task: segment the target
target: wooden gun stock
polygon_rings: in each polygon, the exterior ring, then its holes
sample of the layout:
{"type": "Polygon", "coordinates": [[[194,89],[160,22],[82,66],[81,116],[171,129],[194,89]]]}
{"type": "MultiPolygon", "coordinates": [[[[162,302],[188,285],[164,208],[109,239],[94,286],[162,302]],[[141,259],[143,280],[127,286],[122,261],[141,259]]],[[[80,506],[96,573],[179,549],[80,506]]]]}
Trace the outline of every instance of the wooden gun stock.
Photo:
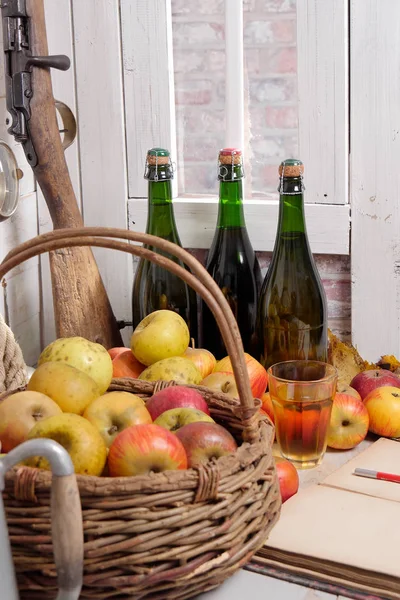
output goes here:
{"type": "MultiPolygon", "coordinates": [[[[121,335],[101,278],[94,256],[89,247],[71,248],[50,253],[50,263],[57,337],[82,336],[90,340],[103,344],[106,348],[123,345],[121,335]]],[[[55,229],[83,226],[83,220],[77,203],[65,158],[57,122],[55,103],[52,90],[50,69],[32,66],[32,80],[31,117],[29,121],[30,137],[38,159],[38,163],[33,170],[45,198],[55,229]]],[[[43,0],[26,0],[26,10],[30,20],[30,34],[32,54],[36,56],[48,56],[48,51],[43,0]]]]}

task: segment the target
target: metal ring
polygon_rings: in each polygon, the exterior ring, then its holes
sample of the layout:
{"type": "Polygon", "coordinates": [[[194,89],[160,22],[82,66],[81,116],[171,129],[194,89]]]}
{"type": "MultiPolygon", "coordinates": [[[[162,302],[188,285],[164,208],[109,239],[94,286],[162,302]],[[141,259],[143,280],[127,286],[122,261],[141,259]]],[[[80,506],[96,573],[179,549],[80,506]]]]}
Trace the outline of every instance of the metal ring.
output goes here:
{"type": "Polygon", "coordinates": [[[55,99],[55,106],[61,118],[63,124],[63,128],[60,133],[64,134],[62,138],[62,146],[65,151],[74,141],[76,137],[77,131],[77,125],[75,117],[73,113],[69,107],[64,103],[55,99]]]}

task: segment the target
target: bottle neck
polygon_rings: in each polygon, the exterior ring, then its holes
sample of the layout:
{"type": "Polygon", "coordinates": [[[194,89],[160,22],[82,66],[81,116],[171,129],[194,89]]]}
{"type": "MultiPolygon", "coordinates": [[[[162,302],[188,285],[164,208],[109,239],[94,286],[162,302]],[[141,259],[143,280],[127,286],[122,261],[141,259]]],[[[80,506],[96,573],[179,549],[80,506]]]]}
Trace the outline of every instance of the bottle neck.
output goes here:
{"type": "Polygon", "coordinates": [[[172,238],[178,238],[173,210],[172,197],[172,189],[170,180],[159,181],[149,180],[148,187],[148,218],[146,232],[174,241],[176,240],[172,238]]]}
{"type": "Polygon", "coordinates": [[[285,178],[281,179],[280,192],[279,219],[278,228],[278,234],[288,232],[306,233],[306,228],[304,210],[304,189],[301,178],[285,178]]]}
{"type": "Polygon", "coordinates": [[[243,207],[243,183],[242,179],[234,181],[220,181],[219,205],[218,218],[217,224],[218,228],[245,228],[245,223],[243,207]]]}

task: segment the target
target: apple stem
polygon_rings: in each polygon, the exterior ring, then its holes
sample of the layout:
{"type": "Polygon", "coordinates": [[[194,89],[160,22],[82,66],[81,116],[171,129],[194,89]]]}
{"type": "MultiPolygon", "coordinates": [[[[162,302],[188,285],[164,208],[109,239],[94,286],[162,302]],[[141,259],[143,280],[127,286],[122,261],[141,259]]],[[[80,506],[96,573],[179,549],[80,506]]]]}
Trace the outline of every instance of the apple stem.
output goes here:
{"type": "Polygon", "coordinates": [[[193,337],[191,339],[191,345],[192,349],[195,349],[195,341],[193,337]]]}

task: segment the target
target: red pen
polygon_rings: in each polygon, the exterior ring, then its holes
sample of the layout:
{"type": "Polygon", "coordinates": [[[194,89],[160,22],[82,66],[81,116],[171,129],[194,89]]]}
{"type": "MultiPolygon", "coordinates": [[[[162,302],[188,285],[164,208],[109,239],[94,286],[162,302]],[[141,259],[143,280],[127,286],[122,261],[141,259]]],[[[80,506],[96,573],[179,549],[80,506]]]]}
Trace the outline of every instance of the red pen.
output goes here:
{"type": "Polygon", "coordinates": [[[359,476],[376,479],[383,480],[391,482],[400,483],[400,475],[382,472],[367,469],[359,468],[354,469],[354,474],[359,476]]]}

